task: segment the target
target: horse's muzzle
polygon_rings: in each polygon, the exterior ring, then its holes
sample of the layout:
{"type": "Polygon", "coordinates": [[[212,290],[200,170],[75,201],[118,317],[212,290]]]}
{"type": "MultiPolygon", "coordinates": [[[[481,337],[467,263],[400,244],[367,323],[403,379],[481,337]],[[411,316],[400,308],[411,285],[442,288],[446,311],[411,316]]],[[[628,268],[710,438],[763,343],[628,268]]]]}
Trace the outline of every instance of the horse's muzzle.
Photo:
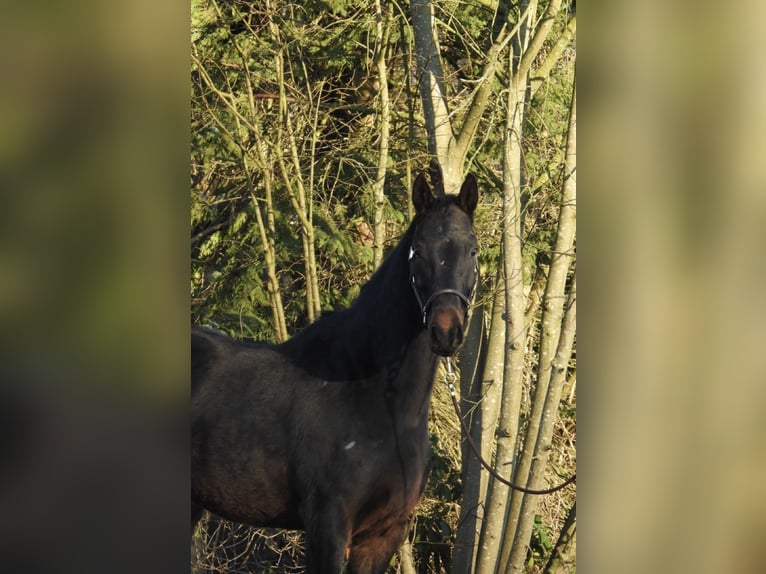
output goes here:
{"type": "Polygon", "coordinates": [[[435,354],[442,356],[451,356],[456,353],[463,341],[464,335],[463,325],[465,317],[465,314],[462,308],[451,306],[439,306],[433,308],[430,314],[430,319],[427,326],[429,334],[431,349],[435,354]]]}

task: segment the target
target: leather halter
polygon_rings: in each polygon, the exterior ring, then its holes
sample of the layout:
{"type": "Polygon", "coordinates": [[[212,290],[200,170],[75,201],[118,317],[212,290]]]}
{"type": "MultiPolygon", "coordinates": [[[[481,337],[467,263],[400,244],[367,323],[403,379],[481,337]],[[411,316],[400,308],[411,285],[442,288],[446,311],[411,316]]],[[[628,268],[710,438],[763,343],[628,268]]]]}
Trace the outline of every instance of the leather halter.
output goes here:
{"type": "MultiPolygon", "coordinates": [[[[414,273],[410,273],[410,280],[411,286],[422,312],[423,322],[424,327],[427,323],[427,313],[432,303],[436,297],[445,294],[450,294],[458,296],[465,306],[465,315],[467,315],[470,307],[472,304],[478,281],[478,263],[474,265],[475,273],[475,282],[467,296],[459,290],[451,288],[440,289],[432,293],[424,302],[423,297],[416,285],[414,273]]],[[[409,253],[408,261],[412,260],[416,251],[411,245],[409,253]]]]}

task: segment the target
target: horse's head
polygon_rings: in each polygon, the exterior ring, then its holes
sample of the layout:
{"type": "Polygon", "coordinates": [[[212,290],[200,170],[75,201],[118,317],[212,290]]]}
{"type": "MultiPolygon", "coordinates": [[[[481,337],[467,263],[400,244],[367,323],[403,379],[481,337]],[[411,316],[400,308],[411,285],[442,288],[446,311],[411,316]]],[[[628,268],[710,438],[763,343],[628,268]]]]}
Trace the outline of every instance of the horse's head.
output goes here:
{"type": "Polygon", "coordinates": [[[414,293],[422,312],[423,322],[428,332],[432,352],[442,356],[452,356],[463,342],[468,310],[472,302],[478,278],[477,254],[479,245],[472,229],[472,218],[478,199],[477,185],[474,176],[469,174],[462,185],[459,196],[445,196],[440,167],[434,162],[431,167],[432,190],[422,173],[416,180],[413,189],[413,203],[417,212],[417,223],[409,253],[410,279],[414,293]]]}

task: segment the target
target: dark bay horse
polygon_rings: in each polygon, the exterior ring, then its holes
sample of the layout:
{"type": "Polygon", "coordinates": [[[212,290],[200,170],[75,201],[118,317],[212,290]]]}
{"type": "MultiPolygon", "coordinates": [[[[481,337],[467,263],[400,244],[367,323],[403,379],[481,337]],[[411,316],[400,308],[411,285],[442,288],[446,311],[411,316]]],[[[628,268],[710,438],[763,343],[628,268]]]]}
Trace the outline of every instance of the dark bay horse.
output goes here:
{"type": "Polygon", "coordinates": [[[468,175],[457,196],[445,195],[439,165],[431,165],[432,190],[423,174],[415,180],[412,197],[417,214],[406,233],[347,310],[331,313],[279,345],[240,342],[204,328],[192,329],[192,532],[204,509],[231,520],[256,526],[306,530],[308,574],[339,574],[348,550],[348,574],[381,574],[406,536],[408,520],[425,487],[430,456],[427,426],[430,398],[439,356],[452,356],[462,343],[466,318],[477,280],[477,241],[471,226],[478,195],[475,177],[468,175]]]}

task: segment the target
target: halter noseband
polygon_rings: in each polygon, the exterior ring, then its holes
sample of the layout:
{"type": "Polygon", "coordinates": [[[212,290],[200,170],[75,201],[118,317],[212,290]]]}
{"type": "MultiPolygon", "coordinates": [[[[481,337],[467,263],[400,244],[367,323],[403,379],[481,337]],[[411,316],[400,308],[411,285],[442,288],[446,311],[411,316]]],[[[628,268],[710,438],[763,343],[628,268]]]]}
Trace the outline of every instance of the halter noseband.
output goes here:
{"type": "MultiPolygon", "coordinates": [[[[410,281],[412,289],[422,312],[423,324],[425,326],[427,322],[427,313],[434,299],[438,296],[445,294],[450,294],[458,296],[465,306],[465,314],[467,315],[475,294],[476,288],[478,281],[478,264],[475,265],[475,282],[467,296],[458,289],[447,288],[438,290],[433,293],[423,302],[423,298],[415,283],[415,276],[411,271],[410,276],[410,281]]],[[[411,245],[409,253],[408,261],[412,260],[416,250],[411,245]]]]}

